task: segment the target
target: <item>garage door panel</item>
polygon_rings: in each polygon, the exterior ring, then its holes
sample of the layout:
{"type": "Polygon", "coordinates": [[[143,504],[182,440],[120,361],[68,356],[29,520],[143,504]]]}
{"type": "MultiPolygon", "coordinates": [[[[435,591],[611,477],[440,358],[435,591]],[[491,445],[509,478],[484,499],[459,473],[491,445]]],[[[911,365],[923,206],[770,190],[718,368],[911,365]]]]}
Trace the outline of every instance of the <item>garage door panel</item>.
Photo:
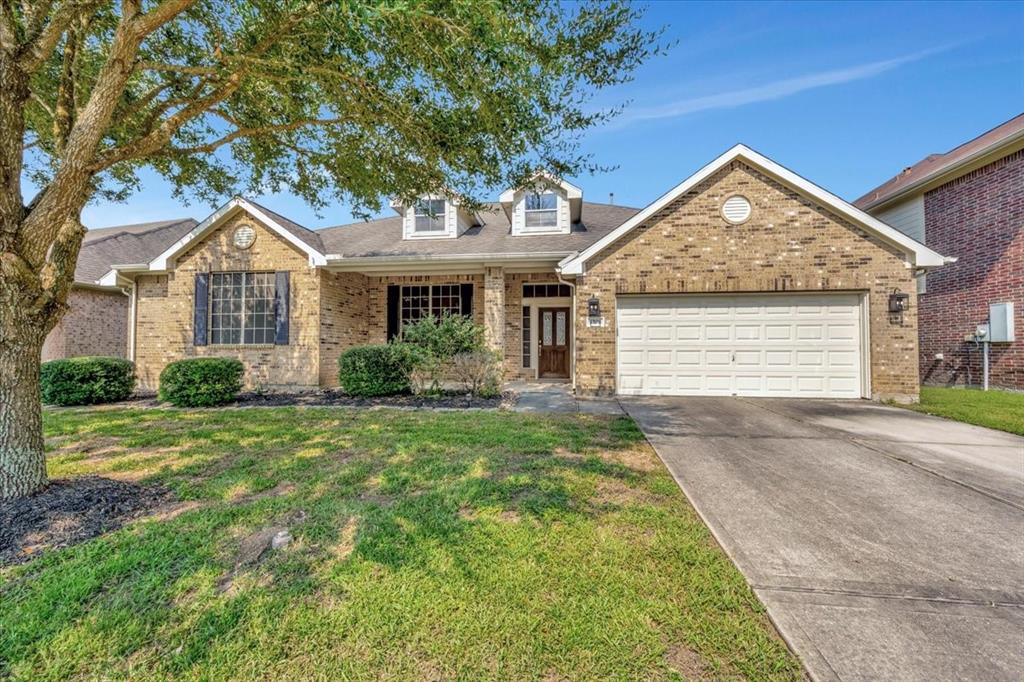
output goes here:
{"type": "Polygon", "coordinates": [[[618,300],[618,330],[619,392],[630,394],[790,396],[856,398],[861,396],[861,360],[860,297],[856,295],[784,295],[641,297],[622,296],[618,300]]]}

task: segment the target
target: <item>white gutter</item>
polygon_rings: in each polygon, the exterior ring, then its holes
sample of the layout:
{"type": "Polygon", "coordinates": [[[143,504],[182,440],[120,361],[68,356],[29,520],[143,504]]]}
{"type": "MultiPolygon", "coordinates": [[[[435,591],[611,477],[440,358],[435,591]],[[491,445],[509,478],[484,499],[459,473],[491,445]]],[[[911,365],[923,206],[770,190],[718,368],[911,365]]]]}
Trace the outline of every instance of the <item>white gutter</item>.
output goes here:
{"type": "Polygon", "coordinates": [[[500,263],[512,261],[533,260],[549,260],[558,261],[575,252],[567,251],[555,252],[523,252],[498,254],[490,253],[452,254],[429,254],[386,256],[361,256],[349,257],[339,254],[327,254],[326,259],[328,265],[345,263],[358,264],[401,264],[413,262],[448,263],[456,263],[470,261],[480,261],[490,263],[500,263]]]}

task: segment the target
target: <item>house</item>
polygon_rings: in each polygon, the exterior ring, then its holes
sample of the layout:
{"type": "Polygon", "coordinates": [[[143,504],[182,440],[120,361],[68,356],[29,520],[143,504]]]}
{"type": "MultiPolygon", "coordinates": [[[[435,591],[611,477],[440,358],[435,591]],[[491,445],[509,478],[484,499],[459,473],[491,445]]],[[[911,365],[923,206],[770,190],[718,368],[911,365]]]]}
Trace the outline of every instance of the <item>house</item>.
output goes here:
{"type": "Polygon", "coordinates": [[[242,359],[251,388],[297,390],[336,385],[337,359],[347,347],[397,338],[408,322],[445,313],[468,314],[485,326],[487,342],[502,355],[505,377],[568,381],[581,393],[788,396],[915,400],[919,391],[915,275],[946,262],[943,256],[745,146],[737,145],[641,210],[584,201],[581,188],[541,173],[524,187],[507,189],[496,202],[476,211],[443,196],[424,196],[409,205],[395,203],[395,217],[313,231],[244,198],[234,198],[150,260],[116,265],[101,281],[131,289],[132,353],[142,389],[157,389],[159,373],[167,363],[185,357],[230,356],[242,359]]]}
{"type": "Polygon", "coordinates": [[[152,257],[168,244],[178,239],[198,223],[190,218],[87,230],[83,238],[72,285],[67,301],[68,310],[43,342],[42,361],[80,356],[128,357],[130,291],[114,284],[101,284],[100,279],[110,271],[112,264],[124,261],[126,257],[152,257]]]}
{"type": "Polygon", "coordinates": [[[989,319],[991,303],[1012,303],[1016,334],[1014,342],[990,344],[990,384],[1024,390],[1024,191],[1024,113],[946,153],[930,155],[859,198],[855,205],[935,250],[956,257],[956,262],[919,278],[918,324],[921,382],[939,385],[977,385],[982,383],[982,348],[969,338],[989,319]]]}

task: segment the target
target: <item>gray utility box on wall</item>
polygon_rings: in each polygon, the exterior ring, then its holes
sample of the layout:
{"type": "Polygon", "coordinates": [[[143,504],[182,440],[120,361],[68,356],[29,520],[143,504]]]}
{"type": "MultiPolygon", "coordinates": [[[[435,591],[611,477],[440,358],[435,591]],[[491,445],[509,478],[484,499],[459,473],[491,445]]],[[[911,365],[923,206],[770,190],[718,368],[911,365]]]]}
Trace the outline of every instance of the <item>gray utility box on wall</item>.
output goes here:
{"type": "Polygon", "coordinates": [[[1014,317],[1014,304],[1011,302],[997,303],[990,304],[989,325],[989,337],[987,340],[993,343],[1007,343],[1015,341],[1014,317]]]}

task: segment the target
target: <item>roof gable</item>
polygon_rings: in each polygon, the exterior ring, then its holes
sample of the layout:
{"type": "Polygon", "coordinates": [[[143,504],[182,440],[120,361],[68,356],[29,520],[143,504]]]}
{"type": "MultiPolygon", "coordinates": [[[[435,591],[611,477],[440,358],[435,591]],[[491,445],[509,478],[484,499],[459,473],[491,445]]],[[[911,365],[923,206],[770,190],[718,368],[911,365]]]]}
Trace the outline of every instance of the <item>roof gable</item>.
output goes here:
{"type": "Polygon", "coordinates": [[[850,220],[867,231],[904,251],[912,264],[918,267],[936,267],[948,261],[941,255],[811,182],[805,179],[746,146],[738,144],[671,189],[617,228],[578,254],[564,259],[559,265],[560,272],[567,275],[582,274],[587,261],[650,219],[663,208],[733,161],[740,160],[808,198],[850,220]]]}
{"type": "Polygon", "coordinates": [[[151,271],[166,271],[177,257],[196,242],[209,234],[226,219],[243,210],[251,215],[269,229],[307,255],[311,266],[327,264],[319,235],[267,209],[241,197],[235,197],[217,210],[169,247],[146,264],[145,269],[151,271]]]}

